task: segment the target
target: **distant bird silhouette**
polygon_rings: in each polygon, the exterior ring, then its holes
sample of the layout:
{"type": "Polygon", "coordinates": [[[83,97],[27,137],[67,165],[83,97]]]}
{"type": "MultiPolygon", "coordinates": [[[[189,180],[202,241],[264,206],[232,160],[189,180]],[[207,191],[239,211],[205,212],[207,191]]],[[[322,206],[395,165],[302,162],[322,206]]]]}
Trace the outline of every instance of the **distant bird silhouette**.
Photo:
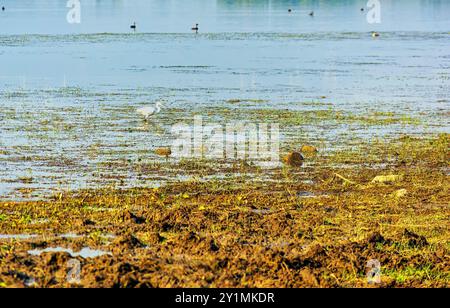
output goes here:
{"type": "Polygon", "coordinates": [[[375,37],[373,38],[378,37],[381,35],[377,32],[375,32],[373,31],[371,35],[373,36],[371,37],[375,37]]]}
{"type": "Polygon", "coordinates": [[[199,29],[198,25],[199,27],[199,25],[197,22],[193,28],[192,26],[191,30],[196,31],[196,33],[198,33],[199,29]]]}
{"type": "Polygon", "coordinates": [[[288,11],[290,14],[292,11],[292,9],[289,8],[288,11]]]}
{"type": "Polygon", "coordinates": [[[3,5],[2,7],[2,11],[5,11],[5,7],[3,5]]]}
{"type": "Polygon", "coordinates": [[[359,9],[362,11],[364,11],[364,8],[359,9]]]}
{"type": "Polygon", "coordinates": [[[136,22],[134,22],[130,27],[131,29],[136,30],[136,22]]]}
{"type": "Polygon", "coordinates": [[[313,17],[314,15],[314,11],[311,11],[309,14],[309,16],[313,17]]]}
{"type": "Polygon", "coordinates": [[[135,111],[143,116],[144,116],[145,120],[148,120],[150,116],[152,116],[160,112],[161,111],[162,103],[158,101],[154,106],[149,106],[141,107],[135,111]]]}

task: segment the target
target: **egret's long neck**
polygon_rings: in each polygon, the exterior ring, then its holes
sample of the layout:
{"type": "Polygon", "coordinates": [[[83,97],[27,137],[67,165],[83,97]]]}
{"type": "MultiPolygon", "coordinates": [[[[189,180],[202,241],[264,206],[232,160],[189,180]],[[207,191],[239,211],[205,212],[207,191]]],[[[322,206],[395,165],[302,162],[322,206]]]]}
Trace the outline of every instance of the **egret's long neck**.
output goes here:
{"type": "Polygon", "coordinates": [[[156,112],[159,113],[161,109],[161,103],[158,102],[156,105],[156,112]]]}

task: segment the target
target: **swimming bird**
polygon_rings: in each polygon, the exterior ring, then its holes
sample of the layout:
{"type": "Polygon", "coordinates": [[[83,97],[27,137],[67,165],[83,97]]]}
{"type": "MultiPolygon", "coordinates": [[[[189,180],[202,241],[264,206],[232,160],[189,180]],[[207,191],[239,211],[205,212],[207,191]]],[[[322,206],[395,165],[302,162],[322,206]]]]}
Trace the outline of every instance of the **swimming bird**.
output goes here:
{"type": "Polygon", "coordinates": [[[136,22],[134,22],[130,27],[131,29],[136,30],[136,22]]]}
{"type": "Polygon", "coordinates": [[[313,17],[314,15],[314,11],[311,11],[309,14],[309,16],[313,17]]]}
{"type": "Polygon", "coordinates": [[[373,38],[378,37],[381,35],[377,32],[375,32],[373,31],[371,35],[373,36],[371,37],[375,37],[373,38]]]}
{"type": "Polygon", "coordinates": [[[197,22],[194,27],[193,27],[190,29],[197,32],[195,33],[198,33],[199,27],[198,28],[199,24],[197,22]]]}
{"type": "Polygon", "coordinates": [[[154,106],[149,106],[141,107],[135,111],[143,116],[144,116],[145,120],[148,120],[150,116],[152,116],[160,112],[161,111],[162,103],[158,101],[154,106]]]}

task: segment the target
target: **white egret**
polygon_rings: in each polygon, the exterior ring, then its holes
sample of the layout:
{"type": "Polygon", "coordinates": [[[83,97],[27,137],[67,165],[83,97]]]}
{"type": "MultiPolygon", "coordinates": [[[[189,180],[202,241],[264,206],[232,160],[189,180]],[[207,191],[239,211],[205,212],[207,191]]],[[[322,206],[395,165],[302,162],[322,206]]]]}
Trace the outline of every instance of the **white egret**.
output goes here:
{"type": "Polygon", "coordinates": [[[160,112],[163,105],[162,103],[158,101],[154,106],[145,106],[137,109],[136,112],[144,116],[145,120],[148,120],[150,116],[152,116],[160,112]]]}

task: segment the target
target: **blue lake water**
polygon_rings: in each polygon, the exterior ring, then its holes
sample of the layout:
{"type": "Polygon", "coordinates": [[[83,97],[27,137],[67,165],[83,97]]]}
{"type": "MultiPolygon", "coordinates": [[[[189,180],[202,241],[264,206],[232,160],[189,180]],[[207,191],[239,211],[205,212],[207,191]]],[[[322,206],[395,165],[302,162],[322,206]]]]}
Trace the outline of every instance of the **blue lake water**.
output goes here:
{"type": "Polygon", "coordinates": [[[36,89],[72,86],[105,90],[144,87],[156,88],[164,94],[164,90],[189,89],[198,93],[195,100],[225,99],[231,89],[242,88],[255,91],[257,96],[298,99],[327,95],[342,102],[383,99],[412,101],[425,100],[431,102],[446,95],[448,88],[450,9],[450,1],[381,1],[381,24],[369,24],[365,18],[369,10],[365,1],[220,1],[207,0],[181,1],[81,1],[81,24],[69,24],[66,19],[67,12],[66,1],[20,1],[2,0],[6,10],[0,14],[0,54],[1,58],[0,85],[6,89],[22,88],[36,89]],[[197,21],[200,25],[200,35],[193,34],[189,29],[197,21]],[[382,31],[382,37],[375,40],[370,36],[369,31],[382,31]],[[131,33],[129,26],[134,21],[138,26],[137,33],[131,33]],[[215,96],[198,88],[218,91],[215,96]],[[307,15],[312,9],[315,13],[314,18],[307,15]]]}
{"type": "MultiPolygon", "coordinates": [[[[207,106],[223,106],[228,99],[262,99],[261,108],[303,109],[292,102],[314,101],[324,97],[337,109],[363,113],[368,110],[393,111],[411,115],[432,114],[426,127],[404,129],[396,132],[449,132],[450,54],[450,1],[381,0],[381,23],[373,24],[367,22],[367,1],[283,1],[255,0],[251,1],[189,0],[81,1],[81,23],[70,25],[65,17],[69,11],[64,0],[0,0],[0,6],[5,6],[5,11],[0,11],[0,105],[1,109],[0,148],[5,153],[1,161],[0,194],[7,193],[19,186],[13,181],[18,176],[35,178],[35,188],[44,185],[41,179],[50,186],[59,181],[64,185],[76,178],[84,182],[87,168],[96,169],[86,160],[69,172],[60,166],[48,167],[30,160],[17,162],[13,157],[31,157],[45,153],[50,157],[63,157],[78,161],[83,155],[78,150],[101,142],[110,148],[128,140],[130,148],[140,149],[142,135],[129,136],[119,131],[111,132],[114,126],[137,126],[130,111],[141,104],[164,98],[169,108],[191,111],[207,106]],[[43,137],[33,130],[39,120],[67,122],[86,134],[82,121],[74,116],[76,109],[79,114],[92,111],[89,115],[99,129],[80,140],[69,140],[63,135],[43,137]],[[199,22],[200,33],[195,34],[189,28],[199,22]],[[380,37],[372,38],[371,31],[379,31],[380,37]],[[135,32],[129,28],[135,21],[138,26],[135,32]]],[[[161,143],[161,137],[146,134],[146,142],[153,146],[161,143]]],[[[337,132],[328,128],[323,134],[336,136],[337,132]]],[[[394,132],[385,127],[383,133],[394,132]]]]}
{"type": "Polygon", "coordinates": [[[445,32],[449,30],[450,4],[447,0],[380,0],[381,8],[381,23],[374,26],[366,22],[366,15],[369,10],[366,0],[348,0],[344,1],[318,0],[295,1],[289,0],[193,0],[189,1],[175,0],[81,0],[81,23],[74,25],[67,24],[66,17],[69,10],[66,6],[67,0],[2,0],[0,4],[7,9],[1,16],[0,22],[1,32],[7,34],[27,34],[124,33],[128,32],[130,23],[136,22],[140,32],[164,33],[188,33],[193,23],[199,23],[201,31],[206,33],[229,32],[287,32],[292,33],[325,31],[348,32],[370,31],[375,29],[381,31],[428,31],[445,32]],[[314,19],[309,18],[308,12],[315,11],[314,19]],[[293,12],[288,13],[289,7],[293,12]],[[361,12],[362,7],[365,11],[361,12]]]}

